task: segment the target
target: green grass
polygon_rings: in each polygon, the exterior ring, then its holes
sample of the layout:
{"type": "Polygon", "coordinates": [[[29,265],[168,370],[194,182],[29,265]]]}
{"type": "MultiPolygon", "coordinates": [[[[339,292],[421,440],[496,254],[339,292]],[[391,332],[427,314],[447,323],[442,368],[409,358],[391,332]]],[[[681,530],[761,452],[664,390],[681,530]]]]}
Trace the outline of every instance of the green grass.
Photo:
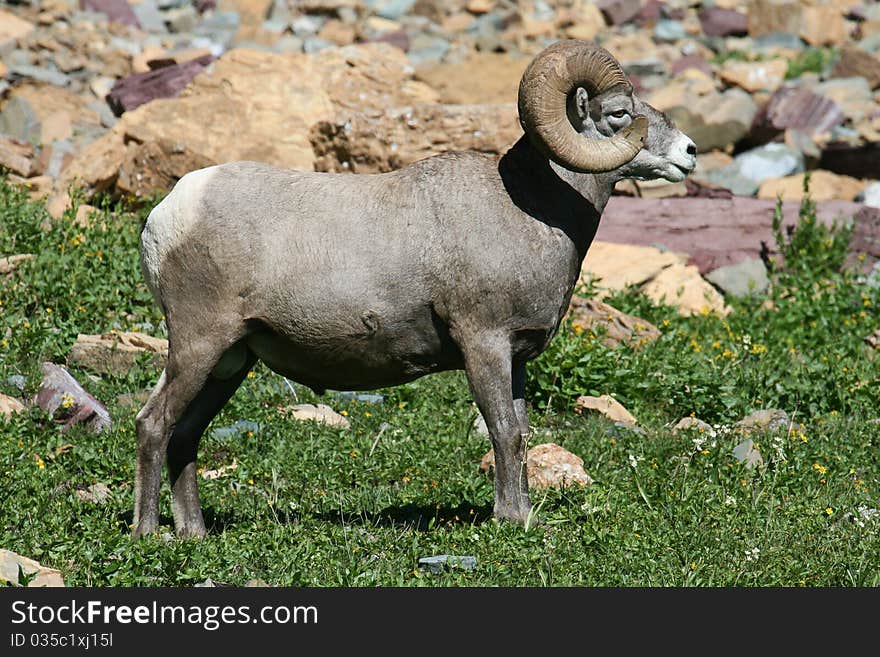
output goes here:
{"type": "MultiPolygon", "coordinates": [[[[237,463],[225,476],[199,484],[211,536],[201,541],[171,540],[169,492],[163,485],[163,533],[138,542],[130,540],[136,409],[116,401],[117,396],[151,387],[159,373],[144,363],[124,377],[100,377],[71,366],[76,379],[109,407],[114,428],[98,437],[77,426],[65,434],[35,407],[0,424],[0,546],[60,569],[70,586],[186,586],[206,579],[239,585],[253,578],[290,586],[543,586],[874,586],[880,583],[879,519],[870,515],[880,504],[877,409],[878,369],[862,339],[878,326],[878,292],[837,266],[844,238],[809,223],[809,205],[801,232],[787,237],[787,265],[774,271],[773,311],[756,299],[738,302],[733,315],[683,318],[631,291],[614,297],[611,303],[659,325],[664,336],[639,352],[603,347],[598,339],[563,328],[548,351],[532,365],[529,383],[532,443],[554,441],[582,457],[595,485],[532,495],[543,524],[529,530],[491,520],[493,485],[476,467],[489,442],[469,429],[476,414],[462,373],[446,373],[384,391],[386,402],[374,405],[316,396],[299,387],[300,401],[322,401],[349,415],[351,432],[290,420],[277,409],[294,402],[279,377],[260,365],[218,417],[201,443],[200,463],[206,470],[237,463]],[[755,436],[766,466],[749,471],[730,454],[741,438],[727,431],[734,420],[760,407],[783,407],[805,428],[803,433],[755,436]],[[640,419],[644,435],[571,412],[577,394],[614,394],[640,419]],[[417,571],[418,557],[444,553],[476,556],[477,570],[433,576],[417,571]],[[718,426],[718,436],[672,434],[670,425],[691,412],[718,426]],[[113,495],[104,506],[81,501],[75,492],[98,481],[109,485],[113,495]],[[211,436],[211,430],[242,419],[257,422],[260,430],[231,437],[211,436]]],[[[39,388],[41,360],[64,362],[77,334],[160,325],[161,317],[142,282],[137,262],[137,236],[143,214],[104,210],[106,229],[72,227],[69,217],[44,231],[45,208],[0,182],[0,256],[28,251],[38,256],[0,283],[0,392],[21,396],[6,378],[22,373],[30,396],[39,388]]]]}

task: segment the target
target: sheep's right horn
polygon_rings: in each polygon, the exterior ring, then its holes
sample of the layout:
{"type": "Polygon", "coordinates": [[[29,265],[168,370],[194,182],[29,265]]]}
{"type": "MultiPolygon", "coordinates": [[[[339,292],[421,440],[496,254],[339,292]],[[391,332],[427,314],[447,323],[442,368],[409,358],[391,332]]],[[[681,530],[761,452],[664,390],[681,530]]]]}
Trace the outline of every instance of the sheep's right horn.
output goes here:
{"type": "Polygon", "coordinates": [[[610,171],[619,167],[633,159],[643,146],[649,124],[644,116],[636,116],[630,125],[610,139],[591,139],[579,134],[569,120],[566,105],[569,94],[579,86],[584,87],[592,97],[620,84],[630,90],[632,86],[616,59],[603,48],[583,41],[567,40],[557,42],[538,54],[526,70],[520,82],[518,104],[521,125],[536,147],[545,155],[567,169],[587,173],[610,171]]]}

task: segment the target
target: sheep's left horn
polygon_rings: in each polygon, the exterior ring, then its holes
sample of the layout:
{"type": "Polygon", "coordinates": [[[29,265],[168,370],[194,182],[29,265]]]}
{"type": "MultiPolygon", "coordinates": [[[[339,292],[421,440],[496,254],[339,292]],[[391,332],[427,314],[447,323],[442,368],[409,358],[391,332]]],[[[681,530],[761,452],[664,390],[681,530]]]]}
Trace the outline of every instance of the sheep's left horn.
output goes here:
{"type": "Polygon", "coordinates": [[[610,139],[591,139],[579,134],[569,120],[566,106],[569,94],[578,87],[584,87],[592,97],[617,86],[622,86],[631,91],[632,86],[616,59],[605,49],[586,42],[568,40],[555,43],[539,53],[526,70],[520,82],[518,104],[521,125],[536,147],[549,158],[568,169],[586,173],[610,171],[619,167],[633,159],[643,146],[649,124],[645,116],[636,116],[630,125],[610,139]]]}

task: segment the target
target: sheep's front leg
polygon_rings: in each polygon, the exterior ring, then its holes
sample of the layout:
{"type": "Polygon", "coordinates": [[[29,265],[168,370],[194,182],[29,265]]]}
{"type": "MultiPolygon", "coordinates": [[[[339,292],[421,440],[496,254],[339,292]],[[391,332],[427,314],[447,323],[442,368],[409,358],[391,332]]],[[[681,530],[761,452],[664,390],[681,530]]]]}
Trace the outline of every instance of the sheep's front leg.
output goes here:
{"type": "Polygon", "coordinates": [[[496,518],[524,524],[528,519],[531,508],[529,496],[526,463],[527,436],[523,432],[523,427],[514,400],[514,381],[519,375],[513,374],[509,342],[501,337],[481,340],[479,344],[463,349],[466,372],[473,397],[486,422],[495,455],[495,494],[494,513],[496,518]]]}

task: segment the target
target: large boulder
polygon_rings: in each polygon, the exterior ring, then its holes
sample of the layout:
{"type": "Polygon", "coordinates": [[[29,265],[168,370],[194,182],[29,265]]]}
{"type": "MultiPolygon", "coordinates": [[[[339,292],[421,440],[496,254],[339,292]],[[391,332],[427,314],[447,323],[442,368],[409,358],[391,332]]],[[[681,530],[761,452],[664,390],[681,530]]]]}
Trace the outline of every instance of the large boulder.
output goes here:
{"type": "Polygon", "coordinates": [[[137,157],[127,152],[127,144],[168,143],[191,154],[194,167],[197,160],[220,162],[254,160],[289,168],[312,170],[316,161],[309,138],[310,127],[321,121],[330,121],[341,111],[360,112],[381,111],[385,108],[436,102],[437,93],[413,77],[414,71],[403,52],[384,43],[325,49],[317,53],[273,53],[248,49],[233,49],[204,69],[176,98],[159,98],[124,113],[113,128],[76,157],[56,183],[56,194],[64,194],[74,181],[89,194],[105,190],[115,190],[120,169],[127,158],[137,157]]]}
{"type": "Polygon", "coordinates": [[[318,122],[312,129],[310,135],[316,158],[315,168],[320,171],[367,173],[390,171],[435,154],[451,151],[472,150],[489,154],[502,154],[522,135],[515,103],[500,105],[422,105],[371,112],[342,113],[332,120],[318,122]]]}

